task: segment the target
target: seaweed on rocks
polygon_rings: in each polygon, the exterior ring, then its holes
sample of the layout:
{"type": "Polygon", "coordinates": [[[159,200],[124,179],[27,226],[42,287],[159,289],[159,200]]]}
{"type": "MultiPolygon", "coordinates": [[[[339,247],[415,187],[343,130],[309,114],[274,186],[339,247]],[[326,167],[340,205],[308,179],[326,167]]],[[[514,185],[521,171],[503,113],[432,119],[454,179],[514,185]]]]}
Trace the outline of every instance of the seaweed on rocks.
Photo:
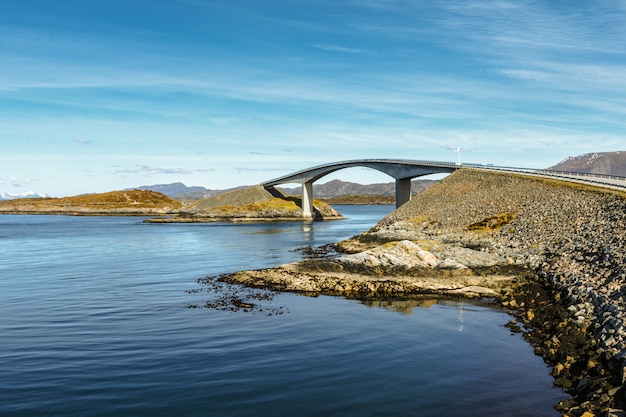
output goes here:
{"type": "Polygon", "coordinates": [[[203,287],[186,291],[189,293],[203,293],[210,297],[204,304],[191,303],[186,306],[189,308],[204,308],[223,311],[259,313],[269,316],[285,314],[288,310],[284,306],[271,304],[278,293],[267,289],[253,288],[223,282],[219,277],[214,276],[197,279],[199,280],[195,281],[203,287]]]}
{"type": "Polygon", "coordinates": [[[328,259],[332,258],[337,257],[339,253],[338,253],[333,244],[327,244],[317,247],[305,246],[294,249],[293,252],[300,253],[304,260],[313,260],[328,259]]]}

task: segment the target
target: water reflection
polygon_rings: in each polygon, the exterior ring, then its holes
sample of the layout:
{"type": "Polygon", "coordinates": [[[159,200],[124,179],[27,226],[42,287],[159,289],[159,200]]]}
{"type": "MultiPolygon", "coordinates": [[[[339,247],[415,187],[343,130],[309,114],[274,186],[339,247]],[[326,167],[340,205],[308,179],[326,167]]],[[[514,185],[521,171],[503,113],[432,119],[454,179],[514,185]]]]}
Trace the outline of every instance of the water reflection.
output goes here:
{"type": "Polygon", "coordinates": [[[284,228],[265,228],[263,229],[254,231],[249,234],[258,235],[265,235],[283,233],[287,230],[284,228]]]}
{"type": "Polygon", "coordinates": [[[264,225],[261,227],[248,233],[252,235],[261,235],[284,234],[293,234],[299,239],[305,242],[312,241],[314,228],[311,221],[300,221],[296,222],[284,223],[275,227],[271,227],[264,225]]]}
{"type": "Polygon", "coordinates": [[[367,307],[380,308],[391,310],[403,315],[409,315],[414,313],[416,308],[428,308],[435,305],[441,305],[451,307],[456,307],[459,313],[458,317],[459,327],[458,329],[461,333],[464,329],[464,309],[466,305],[471,305],[492,306],[486,302],[469,302],[465,300],[451,299],[442,297],[426,296],[417,296],[409,298],[364,299],[358,300],[367,307]]]}
{"type": "Polygon", "coordinates": [[[305,242],[309,242],[313,240],[313,228],[311,223],[309,222],[303,222],[302,225],[302,234],[303,239],[305,242]]]}
{"type": "MultiPolygon", "coordinates": [[[[288,313],[288,307],[274,298],[282,292],[266,288],[254,288],[236,284],[232,284],[222,281],[220,276],[210,276],[196,280],[201,287],[185,291],[189,294],[205,294],[210,298],[200,303],[188,303],[187,307],[194,308],[202,307],[211,309],[249,312],[270,311],[270,315],[276,314],[276,309],[280,310],[280,314],[288,313]]],[[[458,310],[458,331],[462,332],[464,328],[464,309],[466,305],[485,306],[494,307],[486,302],[464,300],[433,296],[413,296],[400,298],[354,298],[367,307],[384,309],[393,311],[402,315],[411,315],[419,308],[427,309],[433,306],[437,305],[455,308],[458,310]]],[[[311,294],[300,294],[304,296],[318,296],[311,294]]],[[[352,299],[352,297],[338,297],[336,298],[352,299]]]]}

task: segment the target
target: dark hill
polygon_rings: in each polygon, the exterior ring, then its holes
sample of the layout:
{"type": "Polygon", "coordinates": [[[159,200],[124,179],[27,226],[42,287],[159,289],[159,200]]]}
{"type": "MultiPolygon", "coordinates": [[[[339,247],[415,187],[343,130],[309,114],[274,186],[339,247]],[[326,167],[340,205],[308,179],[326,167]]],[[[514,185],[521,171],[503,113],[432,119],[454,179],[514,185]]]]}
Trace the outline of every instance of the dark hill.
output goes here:
{"type": "Polygon", "coordinates": [[[573,157],[569,157],[557,164],[549,168],[549,170],[565,171],[591,173],[620,176],[626,177],[626,151],[591,153],[573,157]]]}
{"type": "Polygon", "coordinates": [[[179,200],[196,200],[225,192],[230,190],[213,190],[200,186],[187,186],[181,182],[175,182],[177,183],[149,185],[143,185],[132,189],[155,191],[179,200]]]}

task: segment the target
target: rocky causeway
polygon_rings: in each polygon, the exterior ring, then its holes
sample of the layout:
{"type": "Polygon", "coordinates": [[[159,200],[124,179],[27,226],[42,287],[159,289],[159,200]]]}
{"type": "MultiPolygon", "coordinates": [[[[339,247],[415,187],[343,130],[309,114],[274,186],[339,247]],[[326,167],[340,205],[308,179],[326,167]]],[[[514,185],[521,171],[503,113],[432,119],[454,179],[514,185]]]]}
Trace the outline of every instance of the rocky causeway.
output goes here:
{"type": "Polygon", "coordinates": [[[510,311],[514,318],[507,327],[522,334],[551,367],[555,384],[566,389],[572,397],[554,406],[565,416],[624,416],[626,371],[626,198],[620,193],[566,182],[532,178],[513,174],[462,169],[416,196],[409,202],[383,219],[371,230],[334,245],[337,255],[261,270],[239,272],[220,277],[222,281],[283,291],[365,298],[418,297],[437,295],[489,299],[510,311]]]}

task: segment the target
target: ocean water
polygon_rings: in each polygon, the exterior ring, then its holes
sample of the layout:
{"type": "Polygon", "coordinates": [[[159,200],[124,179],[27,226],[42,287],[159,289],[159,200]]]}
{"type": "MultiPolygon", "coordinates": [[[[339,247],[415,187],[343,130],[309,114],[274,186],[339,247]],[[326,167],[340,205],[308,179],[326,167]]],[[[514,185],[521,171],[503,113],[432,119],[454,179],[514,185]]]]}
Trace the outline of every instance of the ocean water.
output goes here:
{"type": "MultiPolygon", "coordinates": [[[[502,326],[511,318],[501,310],[460,300],[350,300],[334,297],[308,297],[283,293],[257,301],[261,309],[230,311],[193,307],[221,295],[197,280],[242,269],[269,267],[301,259],[303,246],[318,247],[365,231],[392,209],[388,206],[337,206],[348,220],[310,223],[228,224],[147,224],[134,217],[0,216],[0,416],[545,416],[560,415],[552,407],[566,395],[553,387],[548,368],[523,339],[502,326]]],[[[223,291],[249,291],[230,287],[223,291]]]]}

